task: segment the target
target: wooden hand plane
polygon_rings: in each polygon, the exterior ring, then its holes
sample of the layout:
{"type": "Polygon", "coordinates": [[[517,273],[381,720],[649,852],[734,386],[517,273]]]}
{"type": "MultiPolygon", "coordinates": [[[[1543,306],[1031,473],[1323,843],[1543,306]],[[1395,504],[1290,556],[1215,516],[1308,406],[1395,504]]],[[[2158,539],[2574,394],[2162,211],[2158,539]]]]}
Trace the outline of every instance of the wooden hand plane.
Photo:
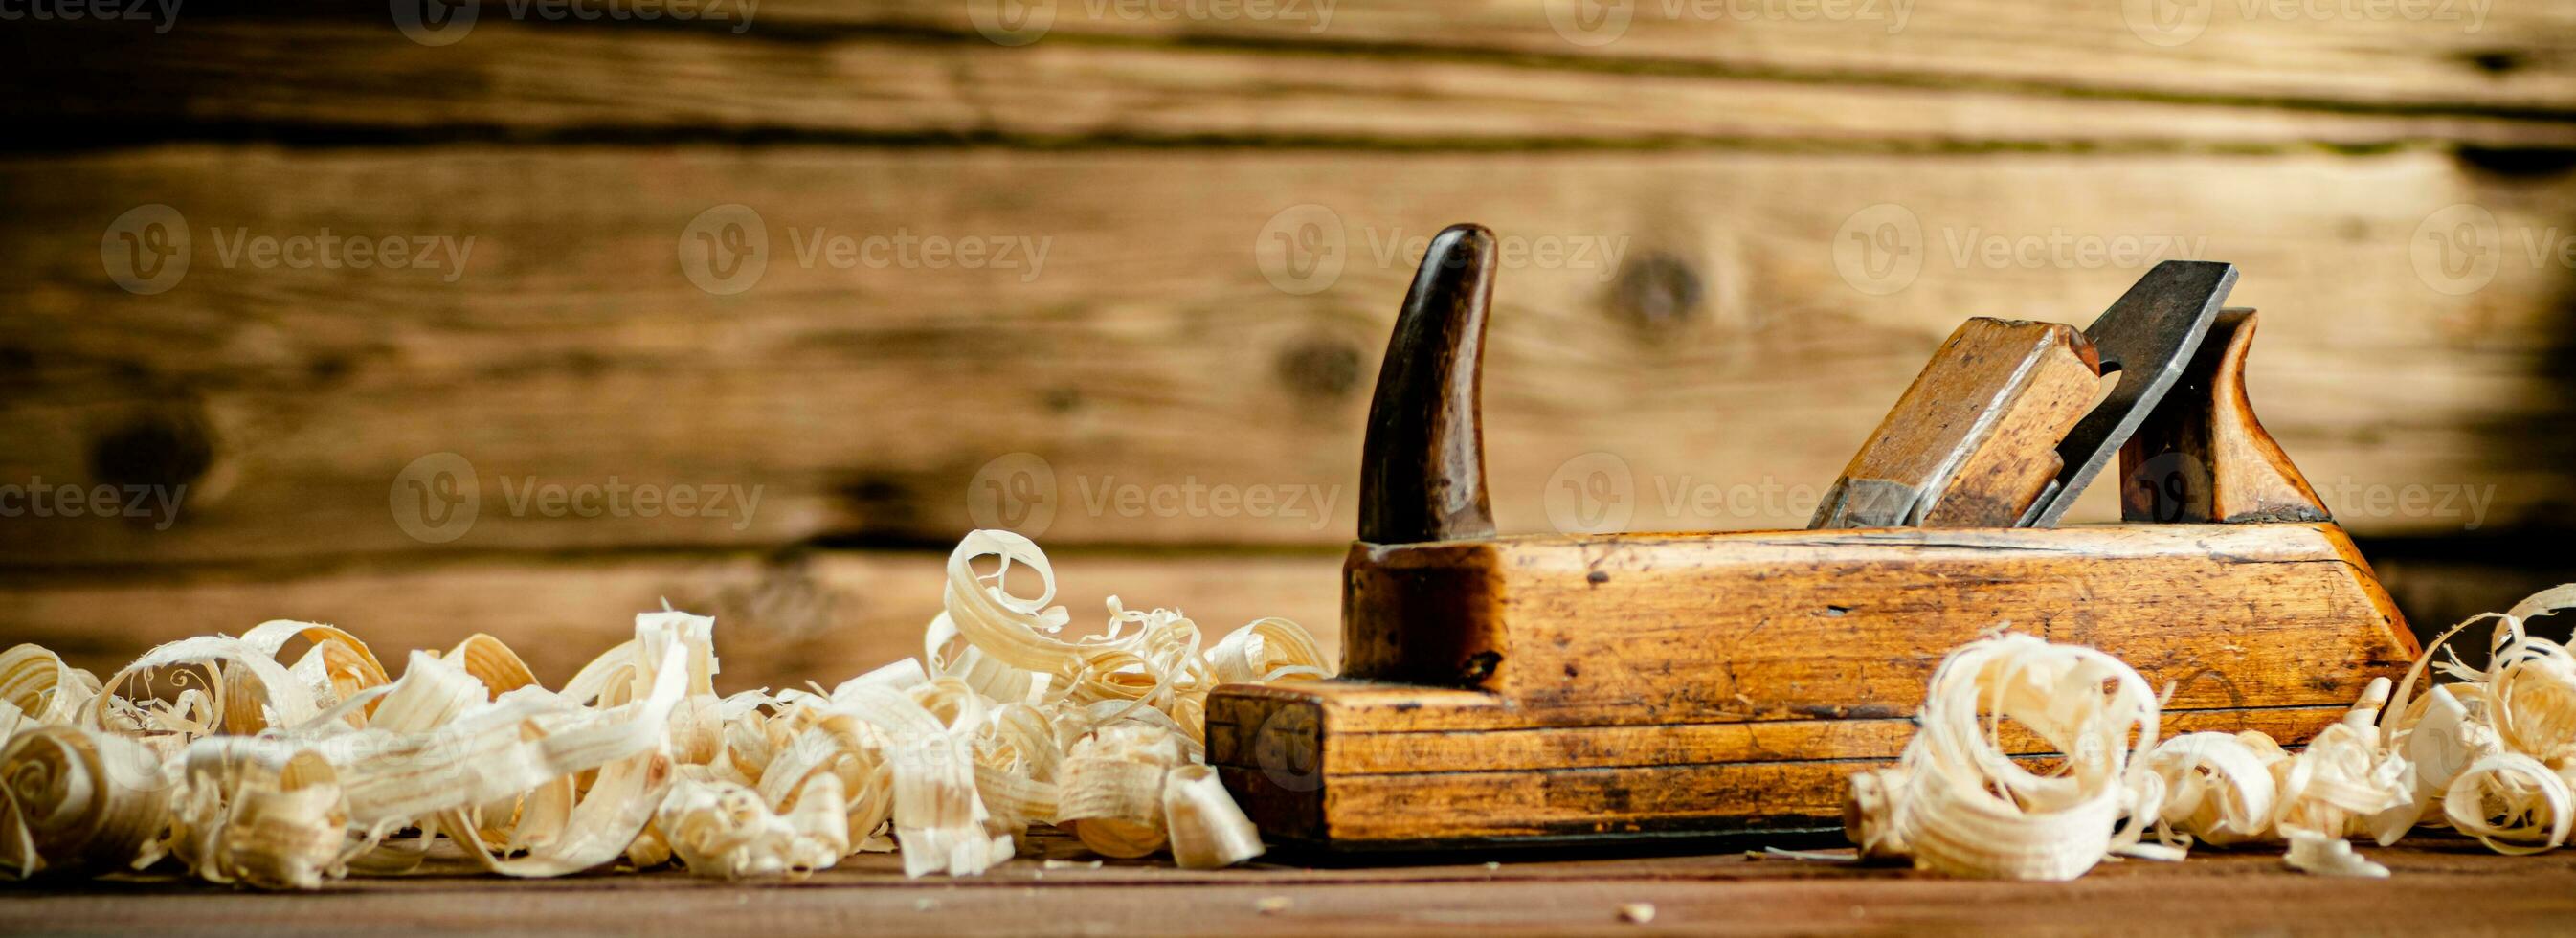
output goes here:
{"type": "Polygon", "coordinates": [[[2256,318],[2221,306],[2236,271],[2224,263],[2174,262],[2156,267],[2088,329],[1977,319],[1952,337],[1845,472],[1808,531],[1497,537],[1487,503],[1479,410],[1479,364],[1497,251],[1490,231],[1457,225],[1432,241],[1400,313],[1376,387],[1363,455],[1359,534],[1343,569],[1344,676],[1328,681],[1218,687],[1206,706],[1208,758],[1269,840],[1339,851],[1835,831],[1847,776],[1898,757],[1932,669],[1949,650],[1999,626],[2106,650],[2172,690],[2164,732],[2258,729],[2295,744],[2338,719],[2372,677],[2398,674],[2419,649],[2364,559],[2250,411],[2241,377],[2256,318]],[[2123,524],[2054,528],[2069,503],[2115,455],[2121,468],[2123,524]]]}

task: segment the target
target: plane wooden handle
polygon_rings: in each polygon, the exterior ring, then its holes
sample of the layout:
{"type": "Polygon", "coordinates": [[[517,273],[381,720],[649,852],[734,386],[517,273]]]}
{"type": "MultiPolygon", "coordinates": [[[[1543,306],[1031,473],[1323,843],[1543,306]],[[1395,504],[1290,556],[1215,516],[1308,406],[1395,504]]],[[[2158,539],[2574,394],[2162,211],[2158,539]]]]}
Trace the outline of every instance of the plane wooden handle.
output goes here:
{"type": "Polygon", "coordinates": [[[2245,523],[2283,521],[2316,522],[2331,519],[2311,485],[2255,417],[2244,387],[2244,367],[2258,318],[2252,309],[2228,309],[2219,314],[2209,336],[2170,393],[2121,450],[2123,519],[2133,523],[2245,523]]]}
{"type": "Polygon", "coordinates": [[[2091,343],[2073,326],[1981,317],[1966,321],[1944,343],[1827,493],[1810,525],[1812,529],[1891,527],[2012,527],[2063,468],[2055,447],[2092,406],[2100,390],[2098,359],[2091,343]]]}

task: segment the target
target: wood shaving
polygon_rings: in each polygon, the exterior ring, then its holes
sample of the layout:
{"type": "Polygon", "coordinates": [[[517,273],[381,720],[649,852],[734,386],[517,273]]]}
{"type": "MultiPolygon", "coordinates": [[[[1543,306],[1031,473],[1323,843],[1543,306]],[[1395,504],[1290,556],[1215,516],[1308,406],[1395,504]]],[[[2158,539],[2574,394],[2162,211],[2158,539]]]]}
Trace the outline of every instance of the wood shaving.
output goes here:
{"type": "Polygon", "coordinates": [[[2528,634],[2526,621],[2576,606],[2576,583],[2537,593],[2504,612],[2473,617],[2440,635],[2400,681],[2374,680],[2343,717],[2293,753],[2262,732],[2182,734],[2124,765],[2119,736],[2100,736],[2102,726],[2134,727],[2140,747],[2155,736],[2157,700],[2137,713],[2129,669],[2100,670],[2098,652],[2006,633],[1954,651],[1933,678],[1918,732],[1897,766],[1854,775],[1846,799],[1846,833],[1865,856],[1910,857],[1918,867],[1976,876],[2053,880],[2079,874],[2105,853],[2176,859],[2194,843],[2284,842],[2290,867],[2320,874],[2383,877],[2390,871],[2353,850],[2349,838],[2364,836],[2389,845],[2421,826],[2450,827],[2503,854],[2538,853],[2565,845],[2576,822],[2576,658],[2563,644],[2528,634]],[[2004,757],[1992,729],[2009,716],[2066,755],[2062,771],[2035,777],[2004,757]],[[2489,665],[2467,667],[2449,643],[2472,625],[2492,622],[2489,665]],[[2451,679],[2414,694],[2418,681],[2434,674],[2451,679]],[[2142,821],[2154,826],[2155,843],[2139,841],[2142,821]],[[2080,678],[2048,686],[2058,673],[2080,678]]]}
{"type": "Polygon", "coordinates": [[[2293,831],[2288,836],[2288,850],[2284,858],[2285,864],[2294,869],[2317,874],[2374,878],[2387,878],[2391,873],[2386,867],[2363,857],[2354,850],[2348,839],[2303,831],[2293,831]]]}
{"type": "Polygon", "coordinates": [[[1847,827],[1865,855],[1911,857],[1915,867],[1966,876],[2056,880],[2078,877],[2105,857],[2137,845],[2140,824],[2118,825],[2123,816],[2154,817],[2161,804],[2162,785],[2142,766],[2157,729],[2158,701],[2142,677],[2114,658],[2089,648],[2048,643],[2031,636],[2003,632],[1958,648],[1935,670],[1916,733],[1895,768],[1864,773],[1854,780],[1847,827]],[[2009,720],[2066,756],[2056,768],[2041,773],[2009,757],[2001,738],[2009,720]]]}
{"type": "Polygon", "coordinates": [[[1066,641],[1051,566],[1032,541],[1008,532],[974,531],[949,557],[945,609],[926,629],[924,651],[830,689],[715,694],[714,620],[667,608],[637,616],[634,637],[595,658],[560,689],[546,689],[506,643],[479,633],[445,652],[411,651],[397,680],[356,636],[332,626],[289,621],[160,645],[104,681],[33,645],[0,654],[0,875],[18,879],[50,871],[105,873],[171,863],[204,880],[263,888],[315,888],[331,878],[412,870],[441,837],[493,874],[555,877],[621,862],[725,878],[814,872],[857,852],[899,850],[907,875],[974,875],[1009,857],[1032,824],[1059,824],[1103,856],[1139,857],[1167,849],[1182,867],[1223,867],[1261,854],[1257,832],[1204,762],[1204,696],[1220,682],[1312,679],[1330,674],[1310,634],[1284,619],[1259,619],[1204,647],[1199,626],[1174,609],[1130,610],[1110,599],[1108,633],[1066,641]],[[1016,567],[1036,576],[1037,595],[1012,595],[1004,582],[1016,567]],[[291,664],[278,657],[297,640],[308,646],[291,664]]]}

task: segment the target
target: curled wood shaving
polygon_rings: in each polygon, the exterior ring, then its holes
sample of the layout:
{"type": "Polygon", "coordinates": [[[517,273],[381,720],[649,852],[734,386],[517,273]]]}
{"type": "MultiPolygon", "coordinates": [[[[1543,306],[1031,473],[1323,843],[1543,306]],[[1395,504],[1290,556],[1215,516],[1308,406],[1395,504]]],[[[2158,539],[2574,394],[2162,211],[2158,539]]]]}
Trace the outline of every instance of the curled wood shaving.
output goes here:
{"type": "Polygon", "coordinates": [[[2363,857],[2354,850],[2349,839],[2304,831],[2291,831],[2288,836],[2288,849],[2284,858],[2285,864],[2292,868],[2321,875],[2333,875],[2369,878],[2386,878],[2391,874],[2386,867],[2363,857]]]}
{"type": "Polygon", "coordinates": [[[1257,830],[1234,803],[1214,771],[1203,764],[1176,766],[1167,772],[1162,795],[1165,826],[1176,865],[1186,869],[1210,869],[1226,867],[1260,855],[1264,851],[1257,830]]]}
{"type": "MultiPolygon", "coordinates": [[[[2098,844],[2127,855],[2176,856],[2193,843],[2283,842],[2292,868],[2330,875],[2387,876],[2388,870],[2355,852],[2348,839],[2364,835],[2389,845],[2420,825],[2451,827],[2504,854],[2537,853],[2564,845],[2576,823],[2576,657],[2561,643],[2528,634],[2527,620],[2576,607],[2576,583],[2537,593],[2505,612],[2474,617],[2441,634],[2401,681],[2373,680],[2346,715],[2293,753],[2262,732],[2184,734],[2158,744],[2138,763],[2138,780],[2074,790],[2035,788],[1968,715],[1977,704],[2024,722],[2065,756],[2066,777],[2081,779],[2120,774],[2117,739],[2050,733],[2048,721],[2096,726],[2105,712],[2132,719],[2098,688],[2078,681],[2049,688],[2003,681],[2025,661],[2076,662],[2086,651],[2008,635],[1965,645],[1935,675],[1918,734],[1898,766],[1855,775],[1846,804],[1846,831],[1865,856],[1911,857],[1918,866],[1968,875],[2055,879],[2081,872],[2098,844]],[[2469,668],[2449,642],[2480,623],[2492,623],[2487,667],[2469,668]],[[2142,818],[2154,822],[2158,843],[2126,843],[2142,818]],[[2065,838],[2066,846],[2043,850],[2039,830],[2065,838]],[[2451,679],[2415,694],[2417,682],[2435,673],[2451,679]]],[[[2136,740],[2153,739],[2156,704],[2149,698],[2136,740]]]]}
{"type": "Polygon", "coordinates": [[[2443,794],[2444,814],[2455,829],[2475,837],[2498,853],[2525,854],[2555,849],[2566,841],[2572,820],[2569,788],[2558,772],[2527,754],[2508,752],[2483,757],[2452,781],[2443,794]]]}
{"type": "Polygon", "coordinates": [[[100,681],[91,673],[68,666],[53,652],[31,644],[20,644],[0,654],[0,739],[14,736],[19,729],[30,726],[71,722],[76,712],[100,691],[100,681]]]}
{"type": "Polygon", "coordinates": [[[0,872],[19,879],[50,868],[112,872],[140,858],[166,823],[168,781],[157,754],[129,740],[61,722],[31,726],[12,737],[0,752],[0,872]]]}
{"type": "Polygon", "coordinates": [[[715,694],[714,620],[669,609],[638,615],[634,634],[550,691],[502,641],[479,633],[443,653],[412,651],[395,679],[361,640],[334,626],[286,621],[159,646],[103,681],[30,644],[0,654],[0,874],[16,879],[51,870],[114,871],[169,861],[206,880],[265,888],[313,888],[337,876],[408,871],[443,837],[488,871],[509,876],[559,876],[622,861],[640,868],[669,864],[724,878],[827,869],[854,852],[900,850],[907,875],[972,874],[1010,857],[1031,825],[1060,824],[1104,856],[1135,857],[1166,849],[1185,867],[1225,866],[1260,854],[1258,834],[1203,762],[1204,697],[1218,682],[1300,680],[1330,673],[1310,635],[1289,621],[1263,618],[1204,646],[1198,625],[1174,609],[1129,610],[1112,598],[1107,633],[1066,640],[1051,567],[1033,542],[1009,532],[977,531],[949,557],[945,609],[926,629],[923,652],[830,689],[715,694]],[[1020,597],[1004,588],[1014,568],[1035,575],[1039,593],[1020,597]],[[299,640],[307,647],[291,664],[279,656],[299,640]]]}
{"type": "Polygon", "coordinates": [[[656,811],[656,834],[673,856],[694,873],[725,878],[826,869],[851,852],[841,784],[837,775],[819,773],[798,789],[790,808],[774,812],[758,792],[731,782],[684,779],[677,782],[656,811]]]}
{"type": "Polygon", "coordinates": [[[1935,671],[1919,721],[1921,728],[1905,749],[1896,770],[1867,774],[1849,812],[1856,841],[1871,855],[1909,855],[1917,867],[1968,876],[2052,880],[2074,878],[2114,852],[2135,846],[2140,824],[2118,831],[2123,816],[2153,817],[2162,787],[2140,764],[2157,728],[2157,700],[2138,673],[2102,652],[2004,632],[1956,649],[1935,671]],[[2007,756],[2002,737],[2009,720],[2066,756],[2050,771],[2038,771],[2007,756]]]}

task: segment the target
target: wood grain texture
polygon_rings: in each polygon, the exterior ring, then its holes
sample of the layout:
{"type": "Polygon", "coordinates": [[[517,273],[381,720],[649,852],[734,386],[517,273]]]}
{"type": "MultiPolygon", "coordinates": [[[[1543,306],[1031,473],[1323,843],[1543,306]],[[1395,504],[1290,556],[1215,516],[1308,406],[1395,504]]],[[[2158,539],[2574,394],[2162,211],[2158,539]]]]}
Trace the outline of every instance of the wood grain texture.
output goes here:
{"type": "Polygon", "coordinates": [[[1345,570],[1343,678],[1218,689],[1208,701],[1208,757],[1263,831],[1340,850],[1838,827],[1843,784],[1855,765],[1892,762],[1935,667],[1948,651],[2000,626],[2102,650],[2136,667],[2173,710],[2214,729],[2261,729],[2294,746],[2337,718],[2374,678],[2395,678],[2420,652],[2412,633],[2342,532],[2330,524],[2202,524],[2053,529],[1906,529],[1494,540],[1354,547],[1345,570]]]}
{"type": "MultiPolygon", "coordinates": [[[[2058,0],[1977,0],[1944,4],[1850,4],[1839,15],[1789,4],[1609,3],[1586,11],[1628,10],[1624,30],[1611,15],[1568,21],[1577,43],[1551,19],[1578,8],[1545,0],[1340,3],[1319,30],[1320,15],[1256,17],[1124,16],[1117,7],[1062,4],[1040,43],[1076,37],[1383,45],[1458,52],[1503,51],[1605,63],[1942,83],[2019,83],[2080,90],[2231,99],[2286,99],[2388,107],[2471,101],[2501,109],[2563,112],[2576,91],[2576,15],[2556,6],[2493,4],[2478,18],[2467,4],[2406,15],[2215,4],[2197,33],[2188,28],[2190,9],[2058,0]],[[2130,21],[2138,12],[2182,17],[2170,31],[2146,24],[2152,43],[2130,21]]],[[[792,22],[917,25],[965,34],[990,7],[925,0],[855,3],[831,0],[769,0],[761,13],[792,22]]]]}
{"type": "MultiPolygon", "coordinates": [[[[1267,835],[1334,850],[1449,849],[1478,844],[1589,843],[1608,837],[1705,836],[1713,832],[1831,835],[1839,831],[1849,778],[1861,770],[1893,764],[1911,725],[1905,721],[1838,721],[1887,724],[1878,735],[1896,735],[1898,744],[1884,752],[1819,759],[1785,758],[1782,753],[1844,750],[1783,748],[1726,761],[1578,766],[1552,763],[1513,768],[1450,768],[1378,773],[1337,773],[1339,737],[1326,740],[1321,777],[1292,775],[1273,767],[1220,763],[1220,773],[1267,835]]],[[[2342,715],[2343,707],[2315,707],[2263,712],[2238,711],[2178,715],[2178,725],[2227,731],[2259,729],[2287,738],[2307,739],[2342,715]]],[[[1384,734],[1409,742],[1415,734],[1384,734]]]]}
{"type": "MultiPolygon", "coordinates": [[[[2263,524],[1937,531],[1745,532],[1701,537],[1535,538],[1409,546],[1356,545],[1346,568],[1345,674],[1354,678],[1481,690],[1502,696],[1482,711],[1460,710],[1461,725],[1506,726],[1677,723],[1822,715],[1899,716],[1909,714],[1939,657],[2000,623],[2056,641],[2101,647],[2159,683],[2178,684],[2169,705],[2185,708],[2349,705],[2369,678],[2402,669],[2416,651],[2404,622],[2343,534],[2331,525],[2263,524]],[[1455,600],[1457,616],[1421,618],[1405,592],[1456,596],[1443,582],[1416,583],[1403,575],[1419,569],[1491,578],[1489,593],[1455,600]],[[1421,632],[1474,632],[1472,662],[1446,657],[1448,646],[1387,643],[1376,636],[1421,632]]],[[[1417,725],[1428,711],[1396,707],[1378,718],[1417,725]]]]}
{"type": "MultiPolygon", "coordinates": [[[[2207,65],[2121,75],[2089,54],[2001,84],[1934,74],[1853,69],[1845,55],[1817,59],[1816,31],[1792,23],[1671,33],[1647,27],[1606,51],[1555,42],[1538,9],[1453,20],[1470,28],[1413,28],[1417,18],[1460,14],[1450,3],[1410,9],[1343,3],[1334,30],[1197,44],[1082,15],[1090,2],[1058,4],[1060,35],[1012,48],[981,39],[957,5],[849,4],[797,9],[769,0],[746,31],[518,22],[492,9],[456,44],[424,47],[393,30],[380,10],[186,11],[184,26],[161,35],[119,24],[55,24],[0,39],[17,66],[0,79],[0,113],[61,128],[32,146],[154,133],[288,136],[477,134],[519,137],[762,137],[995,139],[1054,144],[1091,140],[1308,142],[1366,147],[1756,144],[1954,149],[2072,145],[2159,150],[2375,146],[2408,141],[2460,141],[2486,146],[2576,145],[2576,124],[2515,108],[2565,109],[2565,101],[2514,89],[2561,87],[2567,69],[2545,24],[2501,8],[2484,34],[2516,73],[2493,79],[2424,47],[2325,50],[2335,56],[2368,55],[2458,77],[2438,84],[2383,83],[2380,70],[2274,69],[2334,106],[2190,99],[2158,84],[2209,79],[2207,65]],[[1706,53],[1740,59],[1752,37],[1772,37],[1777,63],[1692,62],[1706,53]],[[2354,108],[2404,95],[2406,107],[2354,108]],[[2068,96],[2068,85],[2112,92],[2068,96]]],[[[2013,28],[2016,62],[2036,63],[2052,34],[2013,28]]],[[[2231,98],[2260,93],[2214,81],[2197,92],[2231,98]]],[[[2315,33],[2285,31],[2264,41],[2311,42],[2315,33]]],[[[1932,39],[1907,46],[1948,59],[1932,39]]]]}
{"type": "MultiPolygon", "coordinates": [[[[1964,313],[2060,320],[2099,309],[2138,273],[2085,245],[2187,250],[2243,266],[2238,301],[2267,307],[2265,350],[2247,376],[2272,428],[2347,526],[2363,534],[2453,532],[2563,516],[2576,422],[2557,362],[2572,271],[2525,256],[2520,240],[2576,231],[2552,209],[2576,201],[2576,176],[2482,174],[2438,153],[2295,157],[2013,155],[1941,158],[1733,153],[1446,155],[890,152],[818,148],[275,150],[215,146],[6,161],[0,184],[14,210],[0,225],[0,350],[9,392],[0,402],[0,479],[188,487],[178,521],[18,516],[0,539],[0,560],[68,566],[445,551],[754,546],[806,541],[943,546],[978,521],[978,471],[1015,452],[1039,456],[1055,477],[1046,542],[1342,544],[1352,530],[1365,391],[1418,246],[1447,221],[1481,218],[1504,240],[1486,368],[1493,500],[1505,532],[1547,530],[1549,477],[1587,452],[1617,456],[1630,530],[1794,528],[1924,358],[1964,313]],[[476,240],[463,270],[262,268],[223,247],[322,233],[476,240]],[[146,202],[185,213],[196,263],[166,293],[129,294],[102,269],[102,232],[146,202]],[[387,507],[407,465],[445,451],[478,469],[483,512],[457,540],[432,545],[405,533],[387,507]],[[730,203],[757,210],[769,239],[765,274],[736,296],[700,290],[676,258],[693,218],[730,203]],[[611,482],[762,491],[751,515],[580,515],[512,495],[611,482]],[[2427,218],[2461,201],[2487,207],[2499,225],[2491,279],[2458,296],[2431,288],[2412,256],[2427,218]],[[903,234],[1049,247],[1042,267],[900,263],[835,265],[823,247],[903,234]],[[1282,291],[1253,249],[1285,209],[1336,222],[1335,269],[1282,291]],[[1893,219],[1920,268],[1854,268],[1846,226],[1893,219]]],[[[2106,485],[2076,520],[2117,516],[2106,485]]]]}
{"type": "MultiPolygon", "coordinates": [[[[1814,718],[1651,727],[1617,726],[1538,728],[1486,732],[1356,733],[1338,735],[1320,770],[1333,775],[1392,775],[1436,772],[1624,768],[1761,761],[1785,753],[1826,751],[1849,752],[1848,758],[1894,760],[1915,731],[1912,720],[1888,718],[1814,718]]],[[[2267,709],[2165,710],[2159,733],[2263,731],[2281,738],[2307,738],[2342,715],[2346,706],[2322,706],[2267,709]]],[[[2016,727],[2006,735],[2006,751],[2016,754],[2049,754],[2046,744],[2016,727]]]]}
{"type": "Polygon", "coordinates": [[[2099,396],[2099,373],[2092,346],[2075,327],[2058,323],[2013,322],[1975,316],[1949,336],[1828,490],[1811,528],[1930,527],[2013,527],[2058,473],[2062,463],[2055,448],[2099,396]]]}
{"type": "MultiPolygon", "coordinates": [[[[1915,731],[1911,720],[1887,718],[1806,719],[1695,725],[1562,727],[1488,731],[1340,732],[1324,721],[1353,714],[1337,697],[1324,696],[1319,720],[1315,701],[1280,695],[1229,694],[1210,700],[1209,756],[1256,824],[1272,836],[1337,850],[1458,849],[1464,844],[1701,835],[1715,831],[1836,831],[1849,776],[1862,769],[1893,763],[1915,731]]],[[[2347,707],[2328,706],[2166,711],[2159,733],[2260,731],[2285,740],[2303,740],[2339,719],[2347,707]]],[[[2005,734],[2006,751],[2035,758],[2054,755],[2047,745],[2024,731],[2005,734]]],[[[1452,694],[1411,688],[1421,705],[1438,706],[1452,694]]]]}
{"type": "Polygon", "coordinates": [[[2552,934],[2576,923],[2576,854],[2499,857],[2467,841],[2428,835],[2395,848],[2360,847],[2404,882],[2439,883],[2440,902],[2375,880],[2306,875],[2283,869],[2275,849],[2195,850],[2186,863],[2116,862],[2068,883],[1970,882],[1875,865],[1784,860],[1737,852],[1700,856],[1503,856],[1491,867],[1474,856],[1377,868],[1305,867],[1276,852],[1247,868],[1197,872],[1113,859],[1099,869],[1048,867],[1041,858],[1084,859],[1062,839],[1043,840],[1039,853],[973,878],[906,880],[888,855],[862,856],[812,877],[724,883],[668,872],[506,882],[466,875],[461,858],[434,854],[424,875],[336,882],[325,895],[259,894],[157,879],[135,882],[0,887],[0,929],[13,933],[410,936],[515,932],[615,936],[700,936],[709,921],[730,921],[782,936],[898,931],[970,936],[1044,934],[1408,935],[1465,929],[1478,934],[1932,932],[2025,935],[2157,930],[2179,921],[2210,932],[2339,935],[2361,932],[2552,934]],[[1618,920],[1622,904],[1653,904],[1656,920],[1643,927],[1618,920]]]}
{"type": "MultiPolygon", "coordinates": [[[[829,683],[916,651],[921,628],[937,609],[941,554],[914,552],[817,551],[769,556],[757,554],[520,556],[503,554],[438,559],[372,558],[279,569],[262,565],[143,569],[64,576],[22,571],[0,578],[0,647],[28,640],[61,650],[77,665],[105,674],[159,642],[220,631],[236,634],[273,617],[304,618],[350,626],[387,658],[411,647],[443,649],[476,630],[499,634],[528,656],[539,677],[557,685],[593,655],[630,635],[632,615],[668,597],[676,606],[718,616],[722,690],[829,683]]],[[[1214,632],[1266,615],[1283,615],[1306,626],[1338,662],[1338,556],[1193,557],[1185,553],[1103,555],[1059,550],[1055,556],[1077,628],[1097,623],[1104,596],[1180,608],[1214,632]]],[[[2439,629],[2473,612],[2493,610],[2564,578],[2533,570],[2507,576],[2482,563],[2387,562],[2374,557],[2374,567],[2419,628],[2439,629]]]]}

